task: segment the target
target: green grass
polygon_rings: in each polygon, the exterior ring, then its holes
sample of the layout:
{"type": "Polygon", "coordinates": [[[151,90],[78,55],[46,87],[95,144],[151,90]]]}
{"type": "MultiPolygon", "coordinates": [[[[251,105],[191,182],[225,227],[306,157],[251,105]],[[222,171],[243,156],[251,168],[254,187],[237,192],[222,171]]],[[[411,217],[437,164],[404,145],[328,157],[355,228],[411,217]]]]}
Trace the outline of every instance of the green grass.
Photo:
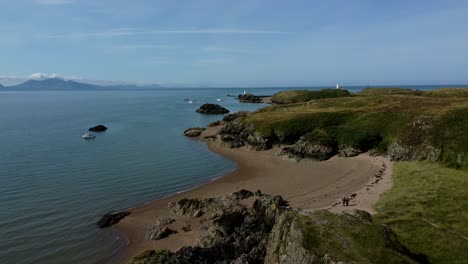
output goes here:
{"type": "Polygon", "coordinates": [[[415,89],[405,88],[382,87],[381,87],[370,87],[364,89],[357,94],[366,96],[379,95],[393,95],[397,94],[404,95],[420,95],[423,93],[420,91],[415,89]]]}
{"type": "Polygon", "coordinates": [[[402,243],[416,253],[421,253],[427,255],[432,263],[467,263],[468,257],[468,171],[447,168],[440,164],[427,162],[396,162],[394,166],[392,189],[384,193],[376,205],[377,214],[375,219],[379,222],[389,225],[397,234],[402,243]],[[460,236],[465,236],[465,239],[460,236]]]}
{"type": "Polygon", "coordinates": [[[327,211],[317,211],[310,215],[300,217],[300,224],[304,234],[303,246],[307,249],[321,257],[327,254],[332,257],[335,261],[343,261],[351,263],[413,263],[412,260],[402,255],[392,247],[389,239],[386,235],[383,226],[374,224],[365,223],[349,215],[339,215],[331,213],[327,211]]]}
{"type": "Polygon", "coordinates": [[[287,104],[303,102],[307,102],[312,100],[328,98],[347,97],[352,96],[347,90],[335,89],[324,89],[319,91],[309,90],[303,90],[285,91],[274,94],[272,98],[272,102],[276,104],[287,104]]]}
{"type": "Polygon", "coordinates": [[[453,167],[468,167],[468,97],[458,95],[464,93],[465,89],[443,89],[441,90],[430,91],[430,96],[394,94],[332,98],[322,99],[311,102],[282,105],[276,105],[264,108],[248,116],[244,121],[253,126],[256,131],[276,143],[286,144],[295,143],[300,137],[318,129],[325,132],[330,142],[336,142],[340,145],[346,145],[366,151],[372,149],[378,152],[385,153],[391,143],[397,140],[403,142],[406,146],[430,145],[443,150],[440,160],[453,167]],[[423,128],[416,126],[414,122],[422,120],[429,123],[429,128],[423,128]],[[436,94],[443,94],[446,96],[433,96],[436,94]]]}

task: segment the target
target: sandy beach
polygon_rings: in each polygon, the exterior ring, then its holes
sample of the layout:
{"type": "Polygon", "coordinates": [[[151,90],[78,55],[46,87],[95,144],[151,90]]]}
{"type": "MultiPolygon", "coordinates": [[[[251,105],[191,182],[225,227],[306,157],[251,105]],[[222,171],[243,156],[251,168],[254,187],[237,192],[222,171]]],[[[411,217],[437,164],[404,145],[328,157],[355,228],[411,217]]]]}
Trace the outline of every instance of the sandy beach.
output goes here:
{"type": "Polygon", "coordinates": [[[224,196],[241,189],[245,189],[253,191],[260,190],[264,193],[274,195],[280,195],[289,202],[292,207],[296,208],[312,210],[325,208],[335,212],[352,209],[361,209],[373,212],[372,206],[381,194],[391,187],[391,163],[387,158],[370,156],[365,154],[350,158],[344,158],[334,157],[329,160],[320,162],[308,160],[297,161],[276,156],[280,148],[275,148],[265,151],[250,151],[245,148],[235,149],[220,148],[217,141],[207,141],[202,137],[215,134],[220,127],[212,127],[204,131],[201,136],[195,139],[206,141],[209,149],[237,162],[237,169],[229,174],[189,191],[158,200],[130,210],[131,214],[114,226],[126,234],[128,239],[128,247],[121,263],[128,263],[132,257],[148,249],[166,249],[174,251],[184,246],[194,245],[199,237],[204,234],[199,219],[181,217],[171,214],[167,208],[167,203],[186,198],[200,198],[224,196]],[[153,226],[155,220],[168,215],[177,221],[169,226],[179,232],[164,239],[154,241],[146,239],[147,230],[153,226]],[[346,194],[352,197],[349,207],[342,207],[341,202],[341,197],[346,194]],[[182,232],[182,226],[192,225],[192,232],[182,232]]]}

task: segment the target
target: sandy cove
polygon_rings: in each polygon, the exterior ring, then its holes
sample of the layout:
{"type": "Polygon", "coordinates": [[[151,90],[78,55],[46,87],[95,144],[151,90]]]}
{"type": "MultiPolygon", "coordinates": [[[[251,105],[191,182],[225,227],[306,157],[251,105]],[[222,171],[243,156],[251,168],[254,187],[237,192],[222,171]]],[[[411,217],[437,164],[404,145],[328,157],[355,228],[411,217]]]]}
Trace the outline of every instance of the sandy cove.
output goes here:
{"type": "Polygon", "coordinates": [[[124,232],[128,239],[128,246],[121,263],[128,263],[132,257],[148,249],[166,249],[175,251],[184,246],[194,245],[200,236],[206,232],[201,229],[200,219],[177,216],[169,212],[167,204],[185,198],[203,198],[224,196],[241,189],[254,191],[258,189],[265,193],[273,195],[280,195],[289,202],[292,207],[311,210],[325,208],[335,212],[339,212],[349,209],[361,209],[374,212],[372,207],[380,195],[391,187],[391,163],[387,158],[379,157],[371,157],[365,154],[350,158],[344,158],[334,157],[329,160],[320,162],[308,160],[296,161],[275,156],[279,148],[263,151],[250,151],[244,148],[236,149],[219,148],[217,141],[206,141],[203,137],[215,134],[220,127],[210,127],[198,139],[206,142],[209,149],[237,162],[237,169],[229,174],[189,191],[154,201],[146,205],[129,210],[131,214],[119,222],[115,227],[124,232]],[[178,233],[163,239],[154,241],[146,239],[147,230],[154,225],[155,220],[168,215],[177,221],[168,227],[178,231],[178,233]],[[341,198],[344,194],[353,195],[349,207],[342,207],[341,198]],[[182,227],[190,224],[193,230],[189,232],[182,231],[182,227]]]}

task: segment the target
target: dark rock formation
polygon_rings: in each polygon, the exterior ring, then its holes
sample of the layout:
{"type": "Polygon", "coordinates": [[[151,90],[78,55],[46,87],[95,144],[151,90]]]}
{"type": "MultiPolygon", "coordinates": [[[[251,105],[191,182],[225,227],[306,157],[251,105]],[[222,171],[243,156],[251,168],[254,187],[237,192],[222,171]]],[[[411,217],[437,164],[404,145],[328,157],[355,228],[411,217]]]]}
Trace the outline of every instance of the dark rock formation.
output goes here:
{"type": "Polygon", "coordinates": [[[326,160],[334,156],[338,152],[335,148],[331,146],[320,145],[316,144],[312,144],[306,140],[301,139],[297,143],[293,145],[288,147],[284,147],[278,154],[280,156],[285,156],[289,158],[294,158],[298,160],[306,158],[317,160],[321,161],[326,160]]]}
{"type": "Polygon", "coordinates": [[[206,235],[200,238],[196,246],[184,247],[175,252],[160,250],[154,250],[146,251],[132,259],[132,264],[147,264],[170,263],[176,264],[195,263],[223,263],[227,264],[256,263],[310,263],[314,264],[325,263],[372,263],[384,259],[391,263],[402,263],[427,262],[424,256],[412,254],[409,250],[399,243],[398,239],[390,228],[374,223],[370,214],[366,212],[357,210],[341,214],[334,214],[324,210],[309,212],[293,210],[288,205],[280,196],[269,196],[257,191],[254,195],[251,191],[242,190],[225,197],[201,199],[186,199],[173,204],[170,208],[177,207],[187,215],[194,210],[205,210],[206,214],[213,210],[219,210],[209,224],[205,225],[206,235]]]}
{"type": "Polygon", "coordinates": [[[254,195],[252,192],[243,189],[228,196],[216,198],[195,199],[191,199],[185,198],[178,201],[169,203],[168,206],[169,210],[173,213],[180,216],[185,216],[193,218],[197,218],[203,216],[207,211],[216,212],[222,212],[225,208],[229,208],[237,204],[241,200],[246,199],[254,195]]]}
{"type": "Polygon", "coordinates": [[[106,126],[102,125],[99,125],[89,128],[89,131],[96,132],[103,132],[107,130],[108,128],[106,126]]]}
{"type": "Polygon", "coordinates": [[[272,148],[272,140],[255,131],[252,125],[247,125],[241,121],[249,114],[245,113],[241,113],[234,115],[227,115],[228,120],[232,120],[226,122],[220,130],[219,133],[221,141],[220,144],[222,147],[233,148],[237,148],[242,146],[246,146],[252,150],[266,150],[272,148]]]}
{"type": "Polygon", "coordinates": [[[338,156],[341,157],[353,157],[358,155],[362,153],[362,151],[358,149],[348,146],[340,146],[339,150],[338,151],[338,156]]]}
{"type": "Polygon", "coordinates": [[[155,226],[151,228],[150,228],[147,235],[147,239],[152,240],[157,240],[165,238],[172,234],[177,233],[177,231],[176,231],[164,226],[163,227],[159,226],[155,226]]]}
{"type": "Polygon", "coordinates": [[[195,128],[190,128],[184,131],[184,135],[190,137],[195,137],[200,136],[202,132],[206,130],[206,128],[198,127],[193,127],[195,128]]]}
{"type": "Polygon", "coordinates": [[[216,135],[208,135],[210,136],[205,136],[204,139],[206,139],[210,141],[214,141],[218,138],[217,137],[216,135]]]}
{"type": "Polygon", "coordinates": [[[221,125],[221,121],[219,120],[212,122],[208,124],[208,127],[211,127],[221,125]]]}
{"type": "Polygon", "coordinates": [[[122,211],[124,212],[110,213],[104,214],[101,218],[97,223],[97,225],[99,228],[103,228],[111,226],[118,223],[122,219],[130,214],[130,212],[122,211]]]}
{"type": "Polygon", "coordinates": [[[370,214],[364,211],[357,210],[340,214],[334,214],[324,210],[320,210],[312,213],[300,213],[296,211],[288,211],[280,216],[270,234],[265,257],[264,263],[278,263],[278,262],[291,264],[296,263],[375,263],[379,259],[386,259],[385,263],[427,263],[425,256],[413,254],[401,244],[391,229],[386,226],[375,224],[370,214]],[[362,255],[360,248],[368,251],[362,255]],[[370,245],[369,240],[374,242],[370,245]]]}
{"type": "Polygon", "coordinates": [[[190,232],[192,230],[192,226],[189,224],[187,225],[182,227],[182,230],[185,232],[190,232]]]}
{"type": "Polygon", "coordinates": [[[162,217],[156,220],[155,221],[155,225],[158,226],[168,225],[173,223],[177,221],[173,218],[169,217],[162,217]]]}
{"type": "Polygon", "coordinates": [[[239,118],[241,119],[247,117],[250,113],[251,112],[244,111],[240,111],[238,112],[226,115],[223,117],[223,121],[225,122],[229,122],[234,121],[234,120],[239,118]]]}
{"type": "Polygon", "coordinates": [[[196,112],[206,114],[224,114],[229,113],[229,110],[219,105],[215,104],[205,104],[200,107],[200,108],[196,110],[196,112]]]}
{"type": "Polygon", "coordinates": [[[400,161],[419,160],[425,160],[436,161],[440,160],[442,153],[442,148],[436,147],[429,144],[411,145],[406,145],[401,142],[397,141],[391,144],[388,149],[388,154],[392,160],[400,161]]]}
{"type": "Polygon", "coordinates": [[[262,101],[262,97],[251,94],[240,94],[242,95],[238,95],[237,100],[238,98],[239,102],[246,103],[261,103],[262,101]]]}

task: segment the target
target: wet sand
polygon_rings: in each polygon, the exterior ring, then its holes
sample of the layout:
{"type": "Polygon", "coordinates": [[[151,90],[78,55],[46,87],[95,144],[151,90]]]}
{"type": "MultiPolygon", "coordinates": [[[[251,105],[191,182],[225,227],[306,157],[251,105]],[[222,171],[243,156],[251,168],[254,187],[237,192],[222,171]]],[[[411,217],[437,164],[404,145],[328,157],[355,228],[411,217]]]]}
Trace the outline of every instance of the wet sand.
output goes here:
{"type": "Polygon", "coordinates": [[[389,188],[391,164],[386,159],[379,157],[371,157],[365,154],[350,158],[344,158],[334,157],[329,160],[320,162],[308,160],[297,161],[276,156],[279,148],[263,151],[250,151],[244,148],[236,149],[219,148],[217,141],[207,141],[202,137],[215,134],[220,127],[210,127],[198,139],[207,142],[209,149],[237,162],[237,169],[229,174],[189,191],[158,200],[130,210],[131,214],[121,221],[115,227],[124,232],[128,239],[128,246],[122,263],[128,263],[132,257],[148,249],[167,249],[173,251],[177,250],[184,246],[194,245],[203,232],[199,218],[192,219],[176,216],[170,213],[167,208],[167,203],[186,198],[202,198],[223,196],[242,189],[254,191],[258,189],[267,194],[280,195],[289,202],[293,208],[310,209],[328,208],[333,211],[339,211],[356,208],[370,210],[381,192],[389,188]],[[178,231],[178,233],[157,241],[147,240],[146,235],[149,228],[154,226],[154,220],[167,216],[177,219],[169,227],[178,231]],[[356,192],[357,196],[350,201],[350,207],[343,208],[340,201],[342,196],[346,194],[350,196],[356,192]],[[385,176],[376,184],[369,187],[376,179],[376,175],[381,174],[382,166],[386,166],[385,176]],[[182,231],[182,227],[190,224],[193,230],[189,232],[182,231]]]}

